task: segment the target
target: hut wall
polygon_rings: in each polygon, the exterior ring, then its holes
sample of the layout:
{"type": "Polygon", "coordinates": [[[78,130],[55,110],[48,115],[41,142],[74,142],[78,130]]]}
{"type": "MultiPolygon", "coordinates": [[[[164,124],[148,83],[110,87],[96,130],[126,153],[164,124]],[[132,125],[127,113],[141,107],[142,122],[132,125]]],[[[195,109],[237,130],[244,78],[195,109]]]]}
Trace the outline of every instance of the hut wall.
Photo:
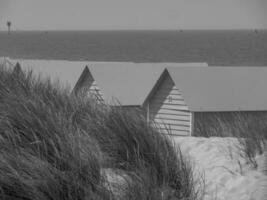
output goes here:
{"type": "Polygon", "coordinates": [[[79,86],[77,86],[76,93],[79,94],[84,95],[88,97],[93,98],[101,102],[103,102],[104,101],[103,94],[98,86],[96,82],[93,78],[90,72],[88,72],[84,77],[82,81],[79,84],[79,86]]]}
{"type": "Polygon", "coordinates": [[[156,125],[162,132],[167,133],[174,135],[190,135],[191,127],[191,113],[188,107],[185,102],[180,90],[175,86],[170,76],[165,76],[158,88],[151,97],[147,105],[146,105],[149,115],[148,120],[156,123],[156,125]]]}

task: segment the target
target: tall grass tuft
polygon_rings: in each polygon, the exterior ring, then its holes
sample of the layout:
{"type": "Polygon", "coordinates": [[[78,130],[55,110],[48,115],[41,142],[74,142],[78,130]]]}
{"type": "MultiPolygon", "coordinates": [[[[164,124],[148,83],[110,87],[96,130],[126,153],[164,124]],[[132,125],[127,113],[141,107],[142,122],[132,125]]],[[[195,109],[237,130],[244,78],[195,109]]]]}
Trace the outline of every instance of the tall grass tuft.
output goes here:
{"type": "Polygon", "coordinates": [[[72,125],[72,114],[78,101],[69,97],[66,91],[62,91],[52,85],[50,81],[41,81],[40,79],[33,77],[31,72],[27,73],[14,73],[11,71],[0,68],[0,153],[0,195],[4,199],[85,199],[86,196],[103,199],[104,190],[106,190],[101,182],[99,157],[101,153],[98,147],[88,135],[78,127],[72,125]]]}
{"type": "Polygon", "coordinates": [[[0,67],[0,199],[25,199],[29,200],[38,199],[44,200],[69,199],[85,200],[90,199],[102,200],[111,199],[153,199],[157,200],[168,199],[201,199],[201,190],[196,189],[191,164],[173,144],[167,137],[148,125],[143,117],[142,112],[138,110],[126,110],[119,106],[112,107],[89,98],[85,98],[84,95],[72,96],[69,91],[56,84],[38,77],[34,77],[31,72],[16,72],[0,67]],[[107,176],[112,176],[116,178],[124,177],[122,183],[126,187],[120,187],[118,196],[107,176]]]}
{"type": "Polygon", "coordinates": [[[257,168],[257,163],[254,157],[258,154],[263,154],[266,149],[267,141],[267,112],[236,112],[214,113],[198,113],[195,115],[196,119],[195,134],[197,136],[212,137],[210,136],[223,137],[234,137],[238,139],[238,143],[239,155],[242,157],[255,168],[257,168]]]}

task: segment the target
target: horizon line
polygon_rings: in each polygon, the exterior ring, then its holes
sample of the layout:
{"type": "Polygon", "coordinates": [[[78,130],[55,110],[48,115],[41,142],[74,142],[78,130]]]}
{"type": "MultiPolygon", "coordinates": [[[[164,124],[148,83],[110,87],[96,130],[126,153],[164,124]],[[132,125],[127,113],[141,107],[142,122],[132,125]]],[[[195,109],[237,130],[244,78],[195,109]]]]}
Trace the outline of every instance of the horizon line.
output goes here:
{"type": "MultiPolygon", "coordinates": [[[[267,28],[237,28],[239,29],[233,28],[216,28],[212,29],[208,28],[198,29],[199,28],[193,29],[195,28],[176,29],[171,29],[172,28],[168,29],[14,29],[10,31],[13,32],[22,32],[31,31],[42,32],[65,31],[237,31],[242,30],[253,31],[257,30],[258,31],[263,31],[267,30],[267,28]]],[[[6,30],[0,29],[0,32],[8,32],[8,30],[6,30]]]]}

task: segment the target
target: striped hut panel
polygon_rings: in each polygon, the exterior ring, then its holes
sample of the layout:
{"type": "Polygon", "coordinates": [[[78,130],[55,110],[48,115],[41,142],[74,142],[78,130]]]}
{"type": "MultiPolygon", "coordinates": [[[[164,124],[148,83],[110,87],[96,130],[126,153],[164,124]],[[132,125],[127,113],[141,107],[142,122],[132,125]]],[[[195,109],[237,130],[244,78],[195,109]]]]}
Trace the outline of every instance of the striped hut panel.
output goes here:
{"type": "Polygon", "coordinates": [[[102,102],[104,101],[103,94],[98,86],[96,82],[89,71],[87,71],[79,84],[79,86],[77,88],[79,94],[84,95],[90,98],[93,98],[100,102],[102,102]]]}
{"type": "Polygon", "coordinates": [[[185,102],[181,92],[174,84],[173,80],[168,76],[166,76],[150,100],[149,104],[150,120],[154,121],[158,129],[162,132],[174,135],[190,135],[191,127],[191,113],[188,107],[185,102]]]}

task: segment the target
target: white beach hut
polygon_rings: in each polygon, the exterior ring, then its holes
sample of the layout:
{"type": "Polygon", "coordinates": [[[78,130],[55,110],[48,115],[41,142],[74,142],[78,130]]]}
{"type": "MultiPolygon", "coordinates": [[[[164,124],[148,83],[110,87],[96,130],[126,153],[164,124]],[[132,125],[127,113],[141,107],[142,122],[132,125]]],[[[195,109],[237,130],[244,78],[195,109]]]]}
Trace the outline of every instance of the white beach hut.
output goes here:
{"type": "Polygon", "coordinates": [[[147,113],[148,120],[156,122],[162,131],[175,135],[184,135],[189,136],[194,134],[194,128],[197,123],[202,123],[202,120],[215,115],[221,119],[229,118],[233,112],[246,112],[246,114],[252,114],[255,112],[263,112],[267,111],[267,67],[181,67],[177,68],[169,67],[163,72],[144,102],[143,106],[147,113]]]}

